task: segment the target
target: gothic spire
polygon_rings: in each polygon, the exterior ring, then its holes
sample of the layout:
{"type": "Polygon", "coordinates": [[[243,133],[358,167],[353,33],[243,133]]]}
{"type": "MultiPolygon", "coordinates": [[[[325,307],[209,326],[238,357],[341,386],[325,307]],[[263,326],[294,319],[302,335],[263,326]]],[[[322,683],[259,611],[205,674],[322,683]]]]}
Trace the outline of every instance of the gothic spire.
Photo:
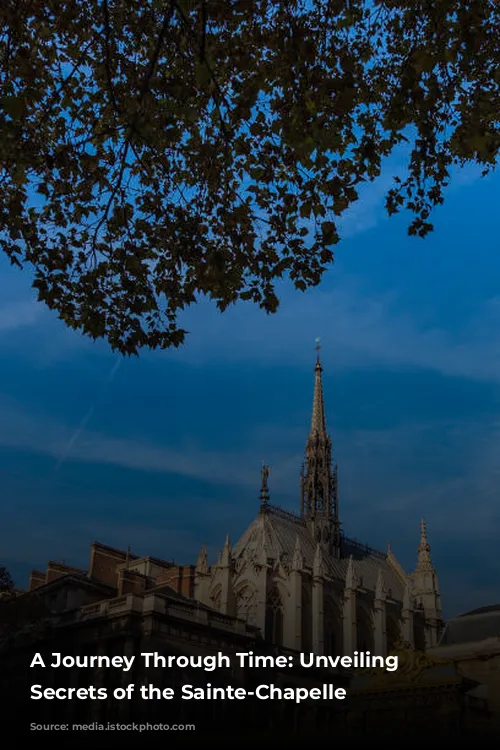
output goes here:
{"type": "Polygon", "coordinates": [[[316,543],[321,542],[325,553],[332,554],[336,557],[340,557],[340,528],[338,516],[337,489],[337,467],[332,465],[331,448],[331,440],[327,432],[323,391],[322,376],[323,369],[319,355],[319,340],[317,338],[314,391],[310,433],[306,442],[305,461],[301,475],[301,515],[307,520],[316,543]]]}
{"type": "Polygon", "coordinates": [[[319,353],[320,352],[319,339],[317,339],[317,347],[316,345],[317,356],[315,368],[315,381],[311,425],[310,438],[319,437],[327,440],[327,435],[325,411],[322,380],[322,374],[323,370],[319,353]]]}
{"type": "Polygon", "coordinates": [[[422,517],[420,524],[420,542],[418,548],[418,554],[417,571],[432,571],[433,567],[431,557],[431,549],[427,537],[426,522],[422,517]]]}
{"type": "Polygon", "coordinates": [[[197,560],[196,571],[200,573],[204,574],[208,573],[208,563],[207,552],[205,543],[203,543],[202,547],[197,560]]]}
{"type": "Polygon", "coordinates": [[[222,553],[221,564],[224,566],[229,566],[231,559],[231,550],[229,534],[227,533],[224,547],[222,553]]]}

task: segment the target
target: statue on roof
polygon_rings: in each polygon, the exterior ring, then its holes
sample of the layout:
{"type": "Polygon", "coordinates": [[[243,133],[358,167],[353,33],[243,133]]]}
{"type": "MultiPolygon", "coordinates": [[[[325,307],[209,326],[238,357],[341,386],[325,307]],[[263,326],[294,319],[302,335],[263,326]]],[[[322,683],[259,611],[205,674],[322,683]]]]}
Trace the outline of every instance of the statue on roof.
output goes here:
{"type": "Polygon", "coordinates": [[[270,474],[270,470],[269,466],[268,466],[263,463],[261,472],[262,482],[262,490],[267,490],[268,488],[268,479],[270,474]]]}

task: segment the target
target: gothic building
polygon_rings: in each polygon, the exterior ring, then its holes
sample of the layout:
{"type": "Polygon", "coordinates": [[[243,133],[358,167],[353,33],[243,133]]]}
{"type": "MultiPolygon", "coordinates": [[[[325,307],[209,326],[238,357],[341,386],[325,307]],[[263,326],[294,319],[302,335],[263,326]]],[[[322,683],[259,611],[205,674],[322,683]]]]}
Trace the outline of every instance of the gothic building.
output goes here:
{"type": "Polygon", "coordinates": [[[385,656],[398,643],[405,642],[417,649],[427,649],[436,645],[442,628],[442,617],[437,575],[432,564],[425,523],[421,520],[417,567],[411,574],[404,571],[389,548],[384,552],[361,545],[343,534],[339,515],[337,467],[332,461],[332,444],[326,425],[322,380],[323,368],[318,354],[316,365],[311,427],[307,441],[300,485],[300,516],[271,505],[268,487],[269,469],[263,466],[260,506],[257,516],[236,544],[232,547],[228,536],[216,564],[209,565],[205,546],[200,553],[195,572],[195,599],[225,614],[238,617],[259,628],[262,635],[277,646],[320,654],[348,654],[357,649],[385,656]]]}

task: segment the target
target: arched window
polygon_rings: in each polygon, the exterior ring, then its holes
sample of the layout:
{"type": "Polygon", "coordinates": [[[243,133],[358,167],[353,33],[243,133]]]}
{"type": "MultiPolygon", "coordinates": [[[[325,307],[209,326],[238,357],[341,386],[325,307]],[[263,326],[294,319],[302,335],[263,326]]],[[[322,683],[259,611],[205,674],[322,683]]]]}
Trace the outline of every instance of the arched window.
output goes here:
{"type": "Polygon", "coordinates": [[[365,652],[370,650],[373,654],[374,642],[373,629],[370,614],[362,607],[358,607],[356,612],[357,650],[365,652]]]}
{"type": "Polygon", "coordinates": [[[342,654],[342,620],[339,609],[331,596],[325,598],[324,609],[324,645],[325,655],[335,656],[342,654]]]}
{"type": "Polygon", "coordinates": [[[394,651],[395,647],[401,639],[401,635],[399,626],[397,622],[394,617],[388,616],[386,622],[386,638],[387,644],[386,646],[388,655],[389,654],[394,651]]]}
{"type": "Polygon", "coordinates": [[[256,625],[256,592],[254,587],[247,585],[238,591],[236,595],[236,616],[251,625],[256,625]]]}
{"type": "Polygon", "coordinates": [[[414,646],[417,651],[425,651],[426,647],[425,626],[425,619],[422,611],[417,610],[414,614],[414,646]]]}
{"type": "Polygon", "coordinates": [[[277,587],[273,587],[268,594],[266,605],[265,638],[270,643],[277,645],[282,645],[283,639],[283,601],[277,587]]]}

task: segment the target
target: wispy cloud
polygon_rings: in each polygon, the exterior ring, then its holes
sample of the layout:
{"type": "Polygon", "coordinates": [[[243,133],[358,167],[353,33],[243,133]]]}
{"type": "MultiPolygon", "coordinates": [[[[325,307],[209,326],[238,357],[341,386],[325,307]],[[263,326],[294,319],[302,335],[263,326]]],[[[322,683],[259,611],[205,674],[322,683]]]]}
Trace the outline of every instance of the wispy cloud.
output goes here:
{"type": "Polygon", "coordinates": [[[42,309],[37,302],[17,302],[0,308],[0,332],[6,332],[16,330],[20,328],[32,325],[40,320],[42,309]]]}
{"type": "MultiPolygon", "coordinates": [[[[78,427],[72,435],[68,442],[65,446],[61,455],[55,466],[55,471],[59,470],[72,451],[74,446],[86,428],[95,412],[98,400],[96,399],[90,406],[86,413],[84,415],[78,427]]],[[[122,360],[118,359],[114,364],[103,384],[100,395],[102,397],[105,393],[112,382],[121,364],[122,360]]]]}
{"type": "MultiPolygon", "coordinates": [[[[361,508],[366,521],[372,514],[397,515],[404,522],[409,512],[417,517],[430,510],[436,524],[444,528],[452,515],[454,528],[468,523],[478,537],[487,538],[500,520],[495,498],[500,477],[496,459],[500,450],[500,425],[493,415],[490,423],[441,421],[405,424],[398,428],[336,431],[337,457],[341,466],[343,501],[347,516],[355,516],[361,508]],[[473,518],[469,522],[471,496],[477,506],[473,518]],[[428,447],[424,460],[416,458],[424,445],[428,447]],[[436,463],[441,464],[441,476],[436,478],[434,471],[436,463]]],[[[83,430],[73,445],[71,460],[92,465],[107,465],[142,471],[175,474],[217,485],[240,487],[249,498],[258,493],[259,469],[263,450],[271,465],[271,490],[281,498],[286,498],[290,509],[297,509],[298,475],[303,456],[301,450],[305,432],[294,428],[263,425],[259,430],[255,427],[249,434],[246,446],[232,452],[217,450],[181,449],[83,430]]],[[[20,406],[1,400],[0,445],[53,457],[59,457],[75,430],[54,420],[48,415],[26,414],[20,406]]]]}
{"type": "Polygon", "coordinates": [[[130,469],[178,474],[211,482],[255,487],[261,458],[258,448],[233,455],[215,451],[184,450],[149,444],[140,440],[128,440],[100,434],[77,427],[78,439],[74,440],[75,430],[54,420],[48,415],[35,415],[6,400],[2,400],[2,419],[0,423],[0,446],[26,450],[53,457],[60,461],[61,456],[69,455],[72,461],[119,466],[130,469]],[[67,454],[67,448],[71,443],[71,454],[67,454]]]}
{"type": "Polygon", "coordinates": [[[282,308],[277,316],[269,317],[252,308],[236,307],[220,316],[209,304],[203,304],[186,319],[187,327],[193,330],[187,346],[173,356],[193,364],[218,361],[251,362],[255,365],[279,364],[300,367],[310,364],[314,337],[321,335],[325,365],[337,368],[346,367],[382,366],[424,368],[450,376],[457,376],[486,381],[498,381],[500,377],[500,340],[497,335],[500,324],[500,298],[490,299],[477,308],[476,314],[465,327],[456,332],[419,322],[419,315],[401,311],[398,293],[372,294],[359,280],[344,277],[329,291],[316,291],[299,296],[284,293],[282,308]]]}

